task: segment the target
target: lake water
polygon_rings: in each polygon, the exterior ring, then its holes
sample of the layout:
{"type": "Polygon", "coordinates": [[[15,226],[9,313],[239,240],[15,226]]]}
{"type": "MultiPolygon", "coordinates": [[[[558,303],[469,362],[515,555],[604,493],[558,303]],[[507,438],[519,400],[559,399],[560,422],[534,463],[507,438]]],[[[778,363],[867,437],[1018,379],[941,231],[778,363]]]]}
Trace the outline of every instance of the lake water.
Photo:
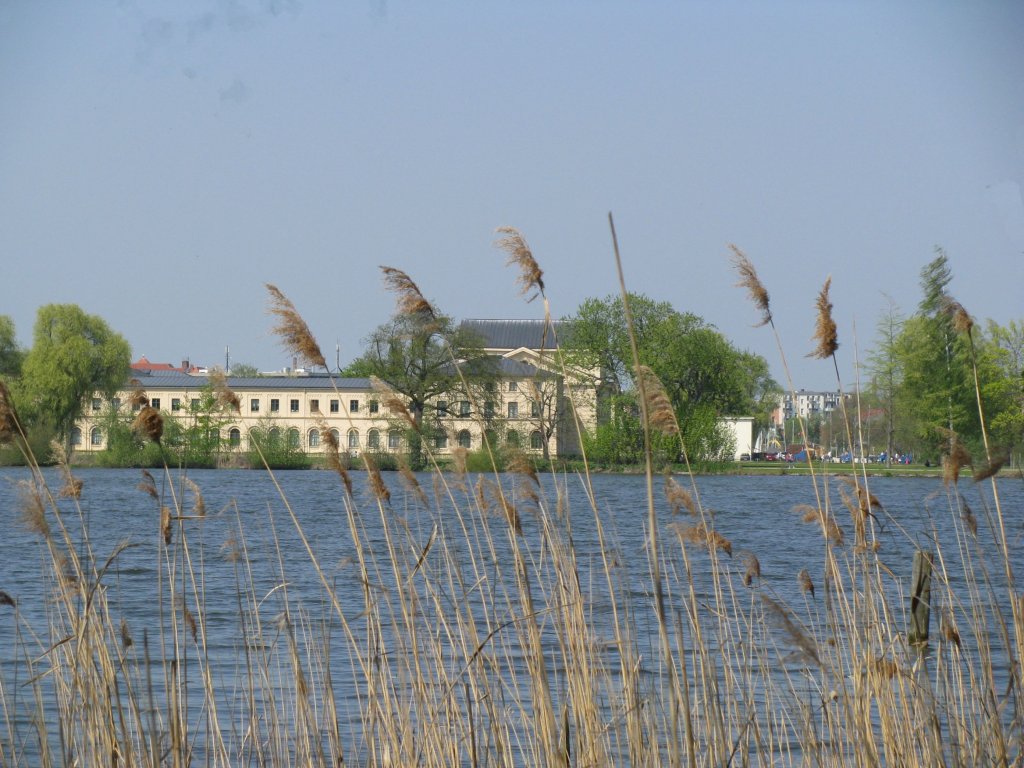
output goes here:
{"type": "MultiPolygon", "coordinates": [[[[245,631],[240,627],[238,571],[226,553],[232,541],[244,540],[255,615],[263,622],[264,641],[284,645],[274,620],[301,605],[309,625],[328,621],[333,644],[349,646],[273,479],[261,471],[189,471],[205,499],[206,517],[186,522],[192,567],[202,574],[202,598],[205,602],[206,652],[223,701],[220,716],[227,722],[243,717],[237,694],[245,631]]],[[[138,646],[145,629],[156,644],[162,621],[157,606],[168,591],[166,560],[162,560],[159,503],[138,489],[139,470],[82,470],[74,473],[84,481],[79,511],[71,499],[57,499],[76,549],[83,547],[87,535],[100,566],[122,541],[133,544],[112,562],[104,578],[115,624],[123,616],[138,646]]],[[[703,476],[696,481],[702,503],[711,512],[715,528],[731,541],[733,559],[723,557],[720,565],[736,578],[744,571],[744,553],[756,554],[762,572],[757,586],[789,605],[805,604],[796,576],[804,567],[821,589],[824,543],[818,526],[802,522],[795,505],[816,503],[814,488],[808,476],[703,476]]],[[[17,599],[19,623],[11,607],[0,606],[0,662],[7,713],[0,725],[4,754],[34,755],[30,700],[24,689],[26,655],[38,657],[53,640],[48,629],[50,556],[40,538],[19,523],[19,482],[29,476],[26,470],[0,468],[0,505],[4,534],[0,539],[0,589],[17,599]]],[[[376,559],[368,587],[360,577],[340,480],[330,472],[302,471],[275,474],[352,627],[358,627],[367,587],[394,596],[397,587],[386,566],[389,535],[362,472],[354,472],[356,520],[367,552],[376,559]]],[[[948,557],[962,551],[962,509],[938,478],[870,478],[870,489],[883,505],[875,510],[881,559],[904,591],[909,584],[912,554],[916,548],[939,549],[948,557]]],[[[403,556],[413,565],[426,547],[444,539],[452,549],[486,553],[465,570],[489,586],[475,594],[502,607],[502,589],[513,590],[512,550],[507,536],[481,542],[465,531],[442,492],[440,505],[432,476],[419,476],[430,503],[425,508],[394,473],[383,475],[392,497],[385,519],[401,520],[403,556]]],[[[639,654],[651,668],[659,653],[646,544],[646,488],[643,476],[594,476],[594,494],[609,546],[624,570],[633,605],[639,654]]],[[[550,517],[571,534],[591,623],[598,638],[611,639],[610,603],[594,516],[578,476],[541,476],[541,494],[550,517]],[[556,510],[556,487],[564,491],[563,505],[556,510]]],[[[338,650],[331,675],[340,731],[360,752],[363,692],[348,651],[338,650]]],[[[1024,481],[1003,478],[999,492],[1014,564],[1024,555],[1024,481]]],[[[521,509],[524,551],[539,574],[549,566],[538,535],[539,517],[522,497],[518,478],[502,478],[521,509]]],[[[654,490],[669,579],[682,569],[671,525],[689,519],[670,512],[658,477],[654,490]]],[[[993,504],[991,485],[961,482],[962,500],[977,518],[980,538],[992,550],[988,526],[993,504]]],[[[850,542],[853,536],[849,514],[842,508],[839,479],[830,476],[826,494],[850,542]]],[[[698,592],[710,591],[710,559],[703,553],[693,557],[698,592]]],[[[161,494],[181,494],[180,475],[172,471],[169,477],[154,473],[161,494]]],[[[454,489],[455,505],[464,510],[473,506],[472,477],[466,492],[454,489]]],[[[951,561],[946,565],[952,590],[963,582],[963,568],[951,561]]],[[[46,471],[47,482],[55,493],[63,483],[56,471],[46,471]]],[[[994,571],[997,599],[1005,593],[998,568],[994,571]]],[[[401,644],[384,626],[379,642],[401,644]]],[[[246,723],[231,722],[238,741],[246,723]]],[[[198,718],[202,708],[201,690],[192,709],[198,718]]],[[[186,493],[182,508],[188,513],[193,497],[186,493]]],[[[489,622],[509,620],[500,610],[489,622]]],[[[432,568],[433,549],[422,567],[432,568]]],[[[544,642],[557,642],[550,632],[544,642]]]]}

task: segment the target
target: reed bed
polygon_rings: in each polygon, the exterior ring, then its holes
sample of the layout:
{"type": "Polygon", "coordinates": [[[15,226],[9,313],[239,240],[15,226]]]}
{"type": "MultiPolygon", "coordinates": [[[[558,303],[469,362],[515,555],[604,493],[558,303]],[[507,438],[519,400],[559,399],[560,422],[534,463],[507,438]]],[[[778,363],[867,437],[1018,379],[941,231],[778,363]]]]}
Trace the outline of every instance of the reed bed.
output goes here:
{"type": "MultiPolygon", "coordinates": [[[[1022,600],[1014,581],[1014,550],[993,477],[993,502],[977,513],[967,507],[953,477],[928,504],[938,525],[953,527],[952,547],[933,530],[903,530],[862,478],[812,474],[815,503],[793,511],[821,534],[786,594],[761,577],[761,553],[738,550],[702,499],[693,475],[660,477],[648,462],[647,510],[606,509],[587,475],[537,474],[526,457],[511,457],[508,474],[468,474],[460,467],[402,474],[402,491],[389,490],[374,465],[354,473],[338,467],[335,540],[307,536],[301,500],[290,498],[268,468],[264,509],[207,508],[202,488],[181,470],[144,473],[136,490],[138,514],[152,520],[152,540],[118,542],[89,528],[88,493],[62,456],[60,476],[31,464],[19,486],[21,519],[40,543],[39,606],[0,591],[0,622],[10,645],[0,675],[0,765],[429,766],[1019,765],[1024,758],[1021,700],[1022,600]],[[886,558],[885,537],[927,543],[935,569],[929,599],[935,630],[927,647],[907,642],[911,574],[886,558]],[[151,600],[132,606],[118,574],[119,559],[137,545],[153,552],[151,600]],[[645,525],[647,567],[629,568],[615,536],[615,526],[645,525]],[[572,525],[583,517],[594,534],[581,542],[572,525]],[[583,487],[584,508],[570,501],[569,484],[583,487]],[[207,534],[216,518],[220,540],[207,534]]],[[[274,288],[274,309],[289,343],[311,360],[323,355],[291,303],[274,288]]],[[[518,232],[501,230],[512,263],[523,267],[522,286],[547,300],[540,270],[518,232]]],[[[678,434],[650,371],[640,374],[649,428],[678,434]]],[[[766,324],[773,323],[767,293],[745,255],[737,266],[766,324]]],[[[412,312],[433,312],[404,272],[385,272],[412,312]]],[[[835,354],[835,326],[822,319],[823,357],[835,354]]],[[[159,441],[159,428],[150,414],[140,427],[159,441]]],[[[16,416],[4,423],[18,441],[16,416]]]]}

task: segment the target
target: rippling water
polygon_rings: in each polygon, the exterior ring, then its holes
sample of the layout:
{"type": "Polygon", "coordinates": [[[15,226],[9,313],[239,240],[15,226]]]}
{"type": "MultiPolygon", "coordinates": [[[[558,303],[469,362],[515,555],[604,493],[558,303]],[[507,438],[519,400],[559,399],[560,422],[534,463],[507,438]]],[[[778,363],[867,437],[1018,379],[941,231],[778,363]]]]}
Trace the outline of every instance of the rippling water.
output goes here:
{"type": "MultiPolygon", "coordinates": [[[[243,648],[238,606],[238,573],[223,549],[229,541],[243,539],[259,614],[268,628],[289,602],[303,607],[314,620],[332,615],[318,577],[271,477],[260,471],[190,471],[206,502],[205,519],[186,522],[193,567],[201,572],[208,653],[228,710],[237,706],[236,683],[243,648]]],[[[733,560],[723,559],[726,568],[741,573],[744,552],[756,554],[761,566],[761,587],[785,602],[803,602],[795,575],[804,567],[820,585],[824,546],[819,527],[802,522],[793,506],[817,503],[810,477],[779,476],[711,476],[696,479],[701,501],[713,514],[715,528],[732,542],[733,560]]],[[[88,537],[100,565],[124,541],[133,544],[112,562],[105,578],[113,611],[125,618],[137,642],[145,629],[158,636],[160,590],[167,591],[166,572],[160,573],[160,513],[158,503],[138,489],[138,470],[82,470],[81,519],[72,500],[58,499],[72,541],[80,550],[88,537]]],[[[32,754],[23,656],[47,647],[47,571],[50,557],[38,536],[19,525],[18,481],[28,477],[26,470],[0,469],[0,507],[5,529],[0,541],[0,589],[17,599],[21,625],[16,628],[12,609],[0,607],[0,661],[10,726],[0,724],[8,750],[32,754]],[[37,641],[27,640],[27,626],[40,636],[37,641]]],[[[881,559],[905,589],[909,582],[912,552],[918,547],[954,554],[960,550],[956,520],[963,512],[937,478],[870,478],[870,490],[882,504],[875,510],[881,559]]],[[[275,474],[348,618],[355,622],[364,607],[364,585],[359,578],[339,479],[329,472],[303,471],[275,474]]],[[[646,547],[646,489],[644,477],[603,475],[592,478],[599,515],[637,604],[649,610],[635,611],[639,649],[645,658],[657,657],[656,623],[650,608],[651,585],[646,547]]],[[[571,533],[596,635],[612,638],[611,613],[594,517],[578,476],[540,477],[550,515],[571,533]],[[568,503],[559,513],[554,502],[556,484],[564,489],[568,503]]],[[[476,551],[444,496],[438,505],[431,476],[419,476],[431,503],[423,508],[394,475],[384,475],[393,497],[389,513],[409,527],[409,542],[425,548],[437,532],[452,547],[476,551]]],[[[359,685],[343,653],[332,674],[342,731],[359,741],[359,685]]],[[[1024,482],[1007,478],[998,485],[1014,563],[1024,554],[1024,482]]],[[[386,533],[362,473],[353,473],[362,530],[369,549],[384,561],[387,549],[386,533]]],[[[966,482],[959,488],[985,539],[992,508],[991,485],[966,482]]],[[[500,569],[511,557],[508,541],[497,535],[488,561],[479,561],[493,595],[510,582],[500,569]]],[[[670,527],[674,519],[666,505],[659,478],[654,485],[669,579],[681,569],[670,527]]],[[[538,569],[545,565],[538,543],[538,518],[523,504],[524,539],[538,569]]],[[[826,494],[850,538],[849,514],[842,512],[838,478],[830,477],[826,494]]],[[[182,495],[179,474],[156,478],[161,493],[182,495]]],[[[373,589],[396,589],[391,574],[381,569],[373,589]]],[[[696,562],[698,589],[709,589],[705,561],[696,562]]],[[[963,569],[948,568],[952,586],[963,582],[963,569]]],[[[469,507],[469,492],[454,491],[458,506],[469,507]]],[[[56,471],[46,475],[52,490],[63,484],[56,471]]],[[[503,481],[516,495],[517,484],[507,477],[503,481]]],[[[192,498],[187,493],[182,506],[187,514],[192,498]]],[[[331,632],[343,643],[343,633],[336,626],[331,632]]]]}

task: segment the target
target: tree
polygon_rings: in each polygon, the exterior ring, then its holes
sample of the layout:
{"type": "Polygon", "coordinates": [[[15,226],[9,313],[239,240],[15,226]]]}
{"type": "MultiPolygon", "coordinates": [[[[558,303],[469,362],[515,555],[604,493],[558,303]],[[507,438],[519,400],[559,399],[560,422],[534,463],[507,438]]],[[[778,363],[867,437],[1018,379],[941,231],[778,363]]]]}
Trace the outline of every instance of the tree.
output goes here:
{"type": "MultiPolygon", "coordinates": [[[[764,422],[777,403],[779,388],[769,375],[767,362],[759,356],[739,350],[697,315],[677,311],[667,302],[656,302],[645,296],[629,295],[640,363],[649,366],[663,384],[675,411],[688,454],[695,459],[707,459],[720,455],[722,431],[716,422],[720,415],[753,415],[764,422]]],[[[621,296],[585,300],[575,315],[567,318],[563,343],[570,366],[581,376],[589,375],[600,394],[599,423],[630,429],[630,420],[619,395],[634,396],[636,391],[631,344],[621,296]]],[[[628,442],[625,432],[615,439],[628,442]]]]}
{"type": "Polygon", "coordinates": [[[122,336],[111,329],[101,317],[87,314],[75,304],[52,304],[39,308],[33,334],[33,346],[24,359],[19,387],[19,406],[29,424],[52,423],[58,435],[67,437],[73,424],[82,413],[84,405],[98,391],[110,399],[123,386],[128,377],[131,354],[130,346],[122,336]]]}
{"type": "Polygon", "coordinates": [[[399,312],[391,320],[377,328],[366,340],[366,351],[342,372],[343,376],[375,377],[383,381],[396,393],[402,395],[412,423],[407,425],[410,464],[415,470],[423,465],[423,436],[444,428],[451,415],[448,410],[437,409],[438,402],[451,403],[462,399],[479,405],[487,400],[486,387],[497,379],[497,363],[482,351],[481,340],[465,328],[455,325],[450,318],[429,312],[399,312]]]}
{"type": "Polygon", "coordinates": [[[230,375],[234,377],[245,378],[253,378],[260,377],[262,374],[256,366],[244,363],[233,363],[230,370],[230,375]]]}
{"type": "Polygon", "coordinates": [[[987,384],[982,387],[987,410],[987,425],[997,446],[1010,453],[1019,453],[1024,445],[1024,322],[1012,321],[1002,326],[989,319],[980,345],[982,368],[993,372],[987,384]]]}
{"type": "Polygon", "coordinates": [[[18,341],[14,334],[14,321],[6,315],[0,315],[0,376],[15,377],[21,372],[21,364],[25,354],[18,345],[18,341]]]}
{"type": "Polygon", "coordinates": [[[889,302],[888,310],[879,320],[876,327],[876,346],[868,357],[871,393],[876,397],[885,417],[887,463],[891,460],[896,448],[896,401],[899,390],[903,383],[904,370],[898,344],[905,321],[891,298],[887,297],[889,302]]]}
{"type": "Polygon", "coordinates": [[[936,446],[944,440],[951,440],[954,432],[966,442],[976,441],[980,434],[971,370],[970,352],[965,337],[955,331],[948,308],[951,302],[947,289],[952,277],[947,255],[938,248],[935,258],[921,270],[922,298],[916,313],[904,323],[897,342],[897,355],[902,368],[902,382],[894,399],[894,408],[908,418],[908,434],[916,443],[917,452],[932,458],[937,458],[936,446]]]}

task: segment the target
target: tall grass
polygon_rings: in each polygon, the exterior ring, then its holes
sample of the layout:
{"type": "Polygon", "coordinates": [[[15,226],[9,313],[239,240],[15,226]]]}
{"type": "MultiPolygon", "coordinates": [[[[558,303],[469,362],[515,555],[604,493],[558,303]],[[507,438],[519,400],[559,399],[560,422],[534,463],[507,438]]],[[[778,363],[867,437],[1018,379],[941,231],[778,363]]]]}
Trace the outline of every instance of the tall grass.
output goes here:
{"type": "MultiPolygon", "coordinates": [[[[451,471],[403,472],[405,494],[390,493],[371,457],[364,459],[365,494],[338,461],[337,542],[307,535],[301,500],[289,498],[272,469],[264,470],[277,499],[267,499],[266,520],[234,504],[211,512],[193,478],[166,468],[139,483],[138,512],[152,519],[153,604],[127,611],[116,574],[121,557],[140,542],[95,540],[81,498],[89,494],[61,456],[63,487],[55,490],[34,460],[7,400],[0,402],[3,432],[24,450],[30,467],[20,485],[21,520],[41,541],[43,610],[24,611],[18,596],[0,591],[0,618],[13,644],[0,675],[0,765],[368,765],[581,766],[628,765],[1017,765],[1023,759],[1020,660],[1024,633],[1004,510],[992,477],[994,503],[977,520],[950,478],[937,511],[955,531],[955,546],[943,548],[934,530],[904,531],[860,479],[813,473],[815,503],[795,511],[822,533],[788,600],[764,582],[758,553],[738,550],[705,506],[694,475],[655,482],[656,467],[647,459],[647,512],[605,508],[588,476],[538,475],[525,456],[508,458],[507,471],[470,474],[457,455],[451,471]],[[906,642],[909,570],[887,561],[878,532],[882,525],[911,541],[930,540],[936,570],[930,598],[936,631],[928,650],[906,642]],[[607,526],[645,525],[648,577],[639,584],[607,526]],[[230,626],[240,653],[229,663],[210,639],[230,626]],[[231,532],[213,547],[203,532],[214,514],[231,532]],[[572,521],[590,517],[596,544],[578,542],[572,521]],[[573,509],[568,484],[581,483],[587,506],[573,509]],[[315,584],[299,586],[290,574],[299,569],[315,573],[315,584]],[[281,542],[279,521],[291,526],[296,544],[281,542]]],[[[502,242],[525,290],[543,296],[545,320],[551,315],[540,269],[519,233],[505,228],[502,242]]],[[[636,361],[646,428],[679,434],[659,381],[636,361]]],[[[282,338],[307,358],[323,357],[293,305],[275,288],[271,292],[282,338]]],[[[411,312],[432,312],[407,275],[391,268],[385,275],[411,312]]],[[[766,323],[773,324],[767,293],[745,255],[737,265],[766,323]]],[[[148,415],[139,428],[159,441],[159,424],[148,415]]],[[[824,324],[828,354],[834,355],[834,326],[824,324]]]]}

